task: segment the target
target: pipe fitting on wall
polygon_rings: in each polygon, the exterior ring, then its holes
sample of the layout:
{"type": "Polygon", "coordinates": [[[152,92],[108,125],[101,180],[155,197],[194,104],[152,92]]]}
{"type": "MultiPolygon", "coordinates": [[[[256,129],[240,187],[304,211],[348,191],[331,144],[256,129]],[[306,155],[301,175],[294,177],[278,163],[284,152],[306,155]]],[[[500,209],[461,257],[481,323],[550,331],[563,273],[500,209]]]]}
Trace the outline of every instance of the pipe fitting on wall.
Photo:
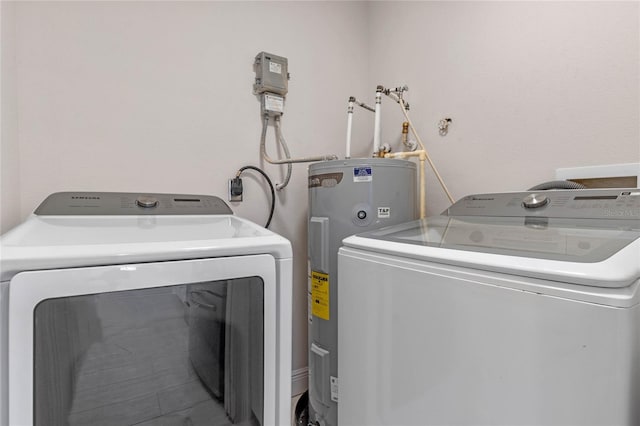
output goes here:
{"type": "Polygon", "coordinates": [[[439,121],[438,126],[440,136],[445,136],[448,134],[449,126],[452,122],[452,119],[447,117],[448,118],[444,118],[439,121]]]}

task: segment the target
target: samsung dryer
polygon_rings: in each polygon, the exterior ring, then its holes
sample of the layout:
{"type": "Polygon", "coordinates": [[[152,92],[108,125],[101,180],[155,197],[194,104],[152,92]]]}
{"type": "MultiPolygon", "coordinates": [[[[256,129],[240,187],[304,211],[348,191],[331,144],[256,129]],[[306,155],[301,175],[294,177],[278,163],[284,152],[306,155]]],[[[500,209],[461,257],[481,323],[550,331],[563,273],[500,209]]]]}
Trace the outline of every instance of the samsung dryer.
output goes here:
{"type": "Polygon", "coordinates": [[[110,193],[54,193],[23,223],[1,237],[0,330],[0,424],[6,426],[191,424],[205,426],[234,424],[251,425],[290,425],[291,375],[291,303],[292,253],[289,241],[234,214],[218,197],[195,195],[110,193]]]}
{"type": "Polygon", "coordinates": [[[640,425],[640,192],[636,190],[593,190],[487,194],[466,196],[439,216],[346,238],[339,253],[339,400],[338,420],[340,425],[511,425],[606,425],[631,426],[640,425]]]}

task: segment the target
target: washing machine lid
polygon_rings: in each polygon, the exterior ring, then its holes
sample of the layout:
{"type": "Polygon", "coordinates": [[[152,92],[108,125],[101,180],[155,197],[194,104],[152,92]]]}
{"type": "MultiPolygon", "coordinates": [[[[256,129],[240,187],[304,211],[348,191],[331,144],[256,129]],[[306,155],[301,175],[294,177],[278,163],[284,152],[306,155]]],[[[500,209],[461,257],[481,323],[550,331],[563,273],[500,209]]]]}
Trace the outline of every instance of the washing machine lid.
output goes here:
{"type": "Polygon", "coordinates": [[[640,193],[631,196],[625,191],[598,190],[594,191],[561,191],[543,196],[552,198],[541,208],[530,210],[520,202],[531,193],[487,194],[465,197],[441,215],[405,224],[373,231],[345,239],[344,245],[399,256],[554,280],[558,281],[602,287],[625,287],[640,278],[640,193]],[[498,203],[506,207],[497,207],[498,203]]]}
{"type": "MultiPolygon", "coordinates": [[[[216,211],[193,213],[194,207],[188,207],[184,214],[171,213],[157,214],[118,214],[100,215],[95,211],[90,215],[81,215],[82,209],[74,210],[75,214],[64,214],[57,210],[32,215],[23,223],[2,236],[0,240],[0,280],[4,281],[21,271],[147,262],[261,254],[270,254],[277,259],[292,258],[291,246],[288,240],[245,219],[229,214],[230,210],[221,211],[217,201],[210,207],[216,211]]],[[[94,211],[95,199],[79,199],[94,211]]],[[[59,207],[59,203],[55,202],[50,205],[59,207]]],[[[129,208],[128,204],[122,202],[122,206],[129,208]]],[[[177,208],[174,204],[171,209],[177,208]]]]}

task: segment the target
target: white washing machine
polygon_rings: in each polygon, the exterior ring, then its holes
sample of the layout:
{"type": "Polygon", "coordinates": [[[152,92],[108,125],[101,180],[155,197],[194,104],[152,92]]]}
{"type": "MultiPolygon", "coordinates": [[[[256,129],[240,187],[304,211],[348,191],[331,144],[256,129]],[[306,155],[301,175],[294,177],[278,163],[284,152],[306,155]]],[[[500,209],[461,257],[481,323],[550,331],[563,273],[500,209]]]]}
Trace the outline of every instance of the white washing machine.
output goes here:
{"type": "Polygon", "coordinates": [[[466,196],[439,216],[346,238],[339,252],[339,400],[338,419],[340,425],[511,425],[640,425],[640,191],[636,190],[592,190],[489,194],[466,196]]]}
{"type": "Polygon", "coordinates": [[[193,425],[290,425],[291,377],[292,251],[289,241],[246,220],[234,216],[226,204],[217,197],[196,195],[111,193],[56,193],[47,198],[25,222],[2,236],[0,243],[0,424],[7,426],[188,424],[193,425]]]}

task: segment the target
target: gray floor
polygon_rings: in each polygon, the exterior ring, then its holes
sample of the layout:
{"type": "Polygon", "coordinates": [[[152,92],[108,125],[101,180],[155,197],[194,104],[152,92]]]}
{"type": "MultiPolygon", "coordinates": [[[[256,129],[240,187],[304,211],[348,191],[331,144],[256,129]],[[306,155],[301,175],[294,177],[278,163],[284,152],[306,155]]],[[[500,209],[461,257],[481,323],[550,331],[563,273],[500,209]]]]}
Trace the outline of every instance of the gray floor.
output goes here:
{"type": "Polygon", "coordinates": [[[100,312],[104,333],[103,340],[92,345],[80,368],[69,420],[69,425],[116,426],[223,425],[231,424],[225,413],[223,403],[210,396],[199,380],[192,367],[188,355],[188,328],[184,315],[184,307],[176,295],[171,293],[153,296],[153,306],[145,306],[145,300],[125,296],[114,305],[114,300],[109,300],[109,312],[100,312]],[[131,320],[140,312],[145,312],[133,326],[131,320]],[[159,314],[155,317],[149,315],[150,310],[159,314]],[[121,318],[128,318],[125,325],[121,318]]]}

